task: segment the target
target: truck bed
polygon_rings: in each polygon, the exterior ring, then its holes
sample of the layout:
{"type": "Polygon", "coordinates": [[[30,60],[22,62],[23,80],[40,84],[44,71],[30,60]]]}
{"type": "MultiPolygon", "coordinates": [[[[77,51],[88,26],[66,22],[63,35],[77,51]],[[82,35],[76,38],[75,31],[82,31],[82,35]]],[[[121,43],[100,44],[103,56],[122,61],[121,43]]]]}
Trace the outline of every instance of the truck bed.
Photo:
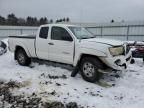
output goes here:
{"type": "Polygon", "coordinates": [[[14,52],[16,47],[16,46],[20,46],[24,48],[29,55],[28,56],[32,57],[36,57],[35,49],[36,51],[35,46],[35,42],[36,36],[32,35],[20,35],[18,36],[9,36],[9,41],[8,41],[10,46],[9,49],[10,51],[14,52]]]}
{"type": "Polygon", "coordinates": [[[9,38],[24,38],[31,39],[35,39],[37,37],[34,35],[20,35],[16,36],[9,36],[9,38]]]}

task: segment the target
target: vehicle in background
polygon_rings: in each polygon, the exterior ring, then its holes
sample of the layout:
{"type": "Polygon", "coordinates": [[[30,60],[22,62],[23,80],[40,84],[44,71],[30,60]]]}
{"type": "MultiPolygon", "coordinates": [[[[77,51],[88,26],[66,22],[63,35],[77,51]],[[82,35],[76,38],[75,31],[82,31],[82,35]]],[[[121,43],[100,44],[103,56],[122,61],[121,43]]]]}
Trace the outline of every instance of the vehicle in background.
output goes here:
{"type": "Polygon", "coordinates": [[[142,47],[143,46],[139,47],[135,48],[136,49],[132,51],[132,56],[135,58],[143,58],[143,62],[144,60],[144,46],[142,47]]]}
{"type": "MultiPolygon", "coordinates": [[[[129,44],[128,45],[131,49],[133,58],[142,58],[144,62],[144,42],[142,41],[125,41],[129,44]]],[[[132,59],[132,61],[133,61],[133,60],[132,59]]]]}
{"type": "Polygon", "coordinates": [[[2,41],[0,41],[0,55],[2,55],[7,52],[7,45],[2,41]]]}

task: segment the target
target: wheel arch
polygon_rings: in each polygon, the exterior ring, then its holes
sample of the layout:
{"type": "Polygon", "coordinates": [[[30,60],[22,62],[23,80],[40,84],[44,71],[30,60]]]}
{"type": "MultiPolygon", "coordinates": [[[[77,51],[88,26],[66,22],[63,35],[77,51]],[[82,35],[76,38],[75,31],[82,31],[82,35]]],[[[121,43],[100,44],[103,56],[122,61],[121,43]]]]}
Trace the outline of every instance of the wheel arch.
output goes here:
{"type": "Polygon", "coordinates": [[[83,58],[87,57],[91,57],[97,59],[101,64],[102,62],[103,67],[101,68],[105,68],[108,67],[98,56],[89,54],[81,54],[77,64],[78,66],[80,64],[83,58]]]}
{"type": "Polygon", "coordinates": [[[21,49],[24,50],[28,57],[30,57],[30,55],[29,51],[25,48],[19,45],[16,45],[15,49],[14,58],[16,61],[16,52],[21,49]]]}

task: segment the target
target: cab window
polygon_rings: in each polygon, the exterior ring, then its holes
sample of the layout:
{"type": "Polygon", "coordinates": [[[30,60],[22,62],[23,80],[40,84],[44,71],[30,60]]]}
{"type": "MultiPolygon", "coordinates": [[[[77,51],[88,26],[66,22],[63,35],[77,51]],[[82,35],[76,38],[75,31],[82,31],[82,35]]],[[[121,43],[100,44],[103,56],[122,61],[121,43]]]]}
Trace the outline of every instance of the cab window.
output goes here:
{"type": "Polygon", "coordinates": [[[68,41],[73,41],[73,40],[69,33],[68,32],[68,31],[61,27],[52,27],[51,36],[52,41],[53,40],[57,40],[68,41]]]}
{"type": "Polygon", "coordinates": [[[45,39],[47,39],[48,35],[49,27],[41,27],[39,37],[45,39]]]}

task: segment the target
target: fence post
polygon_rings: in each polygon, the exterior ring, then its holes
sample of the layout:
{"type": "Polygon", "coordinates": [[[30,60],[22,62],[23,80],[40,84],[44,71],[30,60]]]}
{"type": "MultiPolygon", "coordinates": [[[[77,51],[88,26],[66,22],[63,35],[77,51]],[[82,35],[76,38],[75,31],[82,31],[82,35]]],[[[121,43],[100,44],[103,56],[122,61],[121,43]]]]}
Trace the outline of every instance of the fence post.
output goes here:
{"type": "Polygon", "coordinates": [[[127,29],[126,39],[128,42],[129,38],[129,26],[128,24],[127,29]]]}
{"type": "Polygon", "coordinates": [[[23,30],[21,28],[20,30],[21,36],[23,34],[23,30]]]}
{"type": "Polygon", "coordinates": [[[103,37],[102,35],[103,33],[102,34],[103,30],[102,31],[103,27],[101,25],[101,39],[103,37]]]}

